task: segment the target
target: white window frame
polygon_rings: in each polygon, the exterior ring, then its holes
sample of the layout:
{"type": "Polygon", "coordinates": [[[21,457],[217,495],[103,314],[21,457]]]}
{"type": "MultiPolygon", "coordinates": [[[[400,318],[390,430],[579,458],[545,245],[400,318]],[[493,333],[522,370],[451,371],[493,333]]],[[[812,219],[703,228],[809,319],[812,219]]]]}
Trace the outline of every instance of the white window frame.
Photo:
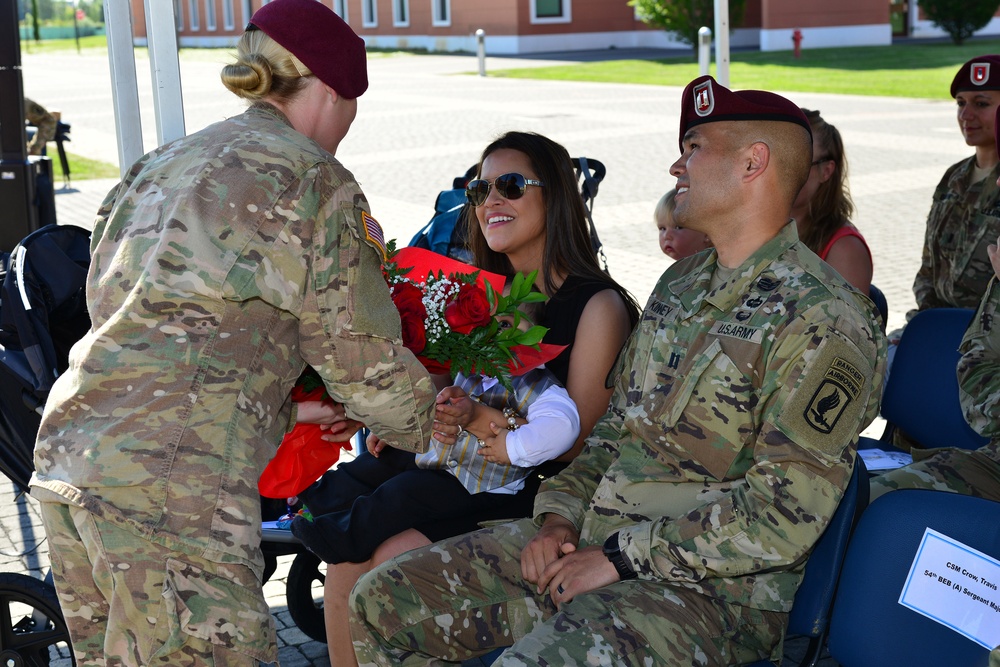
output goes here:
{"type": "Polygon", "coordinates": [[[563,12],[561,16],[553,17],[539,17],[537,13],[537,4],[538,0],[530,0],[530,24],[537,24],[569,23],[572,22],[572,0],[561,0],[563,12]]]}
{"type": "Polygon", "coordinates": [[[200,30],[200,22],[199,20],[200,14],[198,6],[198,0],[189,0],[188,4],[189,12],[189,28],[192,32],[196,32],[200,30]]]}
{"type": "Polygon", "coordinates": [[[233,31],[235,28],[235,13],[234,0],[223,0],[223,19],[224,29],[227,31],[233,31]]]}
{"type": "Polygon", "coordinates": [[[378,0],[361,0],[362,12],[362,28],[374,28],[378,26],[378,0]]]}
{"type": "Polygon", "coordinates": [[[209,31],[217,31],[217,22],[215,0],[205,0],[206,28],[209,31]]]}
{"type": "Polygon", "coordinates": [[[348,22],[348,5],[347,0],[334,0],[333,4],[334,4],[333,8],[334,12],[338,14],[345,22],[348,22]]]}
{"type": "Polygon", "coordinates": [[[391,0],[393,11],[393,23],[394,27],[409,27],[410,22],[409,19],[410,13],[409,0],[391,0]],[[405,15],[400,19],[400,14],[405,15]]]}
{"type": "Polygon", "coordinates": [[[451,8],[450,6],[451,0],[430,0],[432,8],[432,26],[437,27],[449,27],[451,24],[451,8]],[[443,8],[443,12],[439,11],[443,8]]]}

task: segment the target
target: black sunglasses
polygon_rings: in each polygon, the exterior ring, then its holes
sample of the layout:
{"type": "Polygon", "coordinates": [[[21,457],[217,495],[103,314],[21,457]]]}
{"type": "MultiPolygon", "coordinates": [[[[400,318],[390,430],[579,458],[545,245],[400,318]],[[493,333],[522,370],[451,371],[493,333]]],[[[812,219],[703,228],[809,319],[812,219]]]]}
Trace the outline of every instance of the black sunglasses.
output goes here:
{"type": "Polygon", "coordinates": [[[498,194],[502,197],[509,200],[515,200],[521,198],[525,193],[527,185],[543,187],[543,181],[529,179],[518,173],[507,173],[496,177],[492,182],[482,179],[471,180],[468,184],[465,191],[468,200],[472,205],[477,207],[483,205],[488,197],[491,187],[495,187],[498,194]]]}

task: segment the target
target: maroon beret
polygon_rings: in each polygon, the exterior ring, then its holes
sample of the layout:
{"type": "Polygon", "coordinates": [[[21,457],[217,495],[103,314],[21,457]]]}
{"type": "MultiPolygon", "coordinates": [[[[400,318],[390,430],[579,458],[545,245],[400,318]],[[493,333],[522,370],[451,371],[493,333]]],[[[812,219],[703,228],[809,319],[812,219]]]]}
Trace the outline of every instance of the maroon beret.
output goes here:
{"type": "Polygon", "coordinates": [[[1000,55],[992,55],[988,54],[974,58],[963,64],[952,81],[950,91],[953,98],[957,96],[957,92],[979,90],[1000,90],[1000,55]]]}
{"type": "Polygon", "coordinates": [[[713,77],[706,75],[691,81],[683,92],[680,123],[679,142],[682,153],[684,135],[690,128],[701,124],[720,121],[758,121],[762,120],[791,122],[802,125],[812,137],[812,131],[808,120],[799,107],[784,97],[770,92],[757,90],[731,91],[715,81],[713,77]]]}
{"type": "Polygon", "coordinates": [[[368,86],[365,43],[336,13],[316,0],[273,0],[254,13],[246,29],[260,29],[295,56],[319,79],[343,97],[353,99],[364,93],[368,86]]]}

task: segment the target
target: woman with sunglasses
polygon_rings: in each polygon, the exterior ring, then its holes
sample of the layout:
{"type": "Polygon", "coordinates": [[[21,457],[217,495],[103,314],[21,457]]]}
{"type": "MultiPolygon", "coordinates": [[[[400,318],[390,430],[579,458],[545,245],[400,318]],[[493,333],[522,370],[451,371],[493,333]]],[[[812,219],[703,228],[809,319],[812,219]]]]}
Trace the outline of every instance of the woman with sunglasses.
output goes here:
{"type": "MultiPolygon", "coordinates": [[[[540,467],[500,510],[485,512],[468,511],[451,519],[423,523],[416,529],[409,529],[383,542],[365,562],[327,564],[324,609],[331,666],[356,665],[348,624],[349,593],[361,575],[385,561],[411,549],[477,529],[480,522],[530,516],[540,479],[558,471],[582,449],[586,436],[606,410],[612,392],[604,384],[619,351],[638,319],[638,308],[629,293],[600,268],[593,246],[577,179],[569,153],[559,144],[536,133],[508,132],[484,149],[475,178],[467,187],[468,206],[463,217],[476,267],[504,275],[537,271],[536,287],[549,297],[537,322],[549,328],[544,341],[568,347],[545,367],[560,381],[579,411],[580,434],[566,454],[540,467]]],[[[462,426],[446,408],[439,408],[435,432],[457,438],[462,426]]]]}
{"type": "Polygon", "coordinates": [[[595,422],[605,412],[611,392],[603,384],[619,350],[638,318],[638,307],[628,292],[601,269],[594,251],[574,169],[565,147],[537,133],[508,132],[491,143],[483,152],[478,169],[479,178],[469,183],[467,194],[472,210],[467,212],[468,236],[475,264],[484,270],[505,274],[538,272],[536,287],[549,297],[539,323],[549,328],[544,342],[570,346],[558,357],[547,364],[577,404],[581,417],[581,434],[575,446],[559,460],[570,461],[578,453],[595,422]]]}
{"type": "Polygon", "coordinates": [[[864,294],[869,294],[873,271],[872,256],[864,238],[850,220],[855,208],[847,186],[847,163],[840,132],[821,117],[820,112],[802,108],[812,127],[813,143],[813,160],[808,179],[793,204],[791,215],[795,220],[800,239],[822,259],[832,266],[851,284],[864,294]]]}

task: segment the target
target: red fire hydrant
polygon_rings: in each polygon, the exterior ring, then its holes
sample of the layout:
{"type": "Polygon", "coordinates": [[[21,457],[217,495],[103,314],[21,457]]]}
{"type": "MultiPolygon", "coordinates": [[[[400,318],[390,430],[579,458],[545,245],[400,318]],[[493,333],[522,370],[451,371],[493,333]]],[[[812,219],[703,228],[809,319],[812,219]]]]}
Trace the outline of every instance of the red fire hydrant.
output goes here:
{"type": "Polygon", "coordinates": [[[796,59],[800,58],[801,53],[801,49],[800,47],[802,39],[802,33],[799,29],[795,29],[792,36],[792,40],[794,44],[794,56],[796,59]]]}

